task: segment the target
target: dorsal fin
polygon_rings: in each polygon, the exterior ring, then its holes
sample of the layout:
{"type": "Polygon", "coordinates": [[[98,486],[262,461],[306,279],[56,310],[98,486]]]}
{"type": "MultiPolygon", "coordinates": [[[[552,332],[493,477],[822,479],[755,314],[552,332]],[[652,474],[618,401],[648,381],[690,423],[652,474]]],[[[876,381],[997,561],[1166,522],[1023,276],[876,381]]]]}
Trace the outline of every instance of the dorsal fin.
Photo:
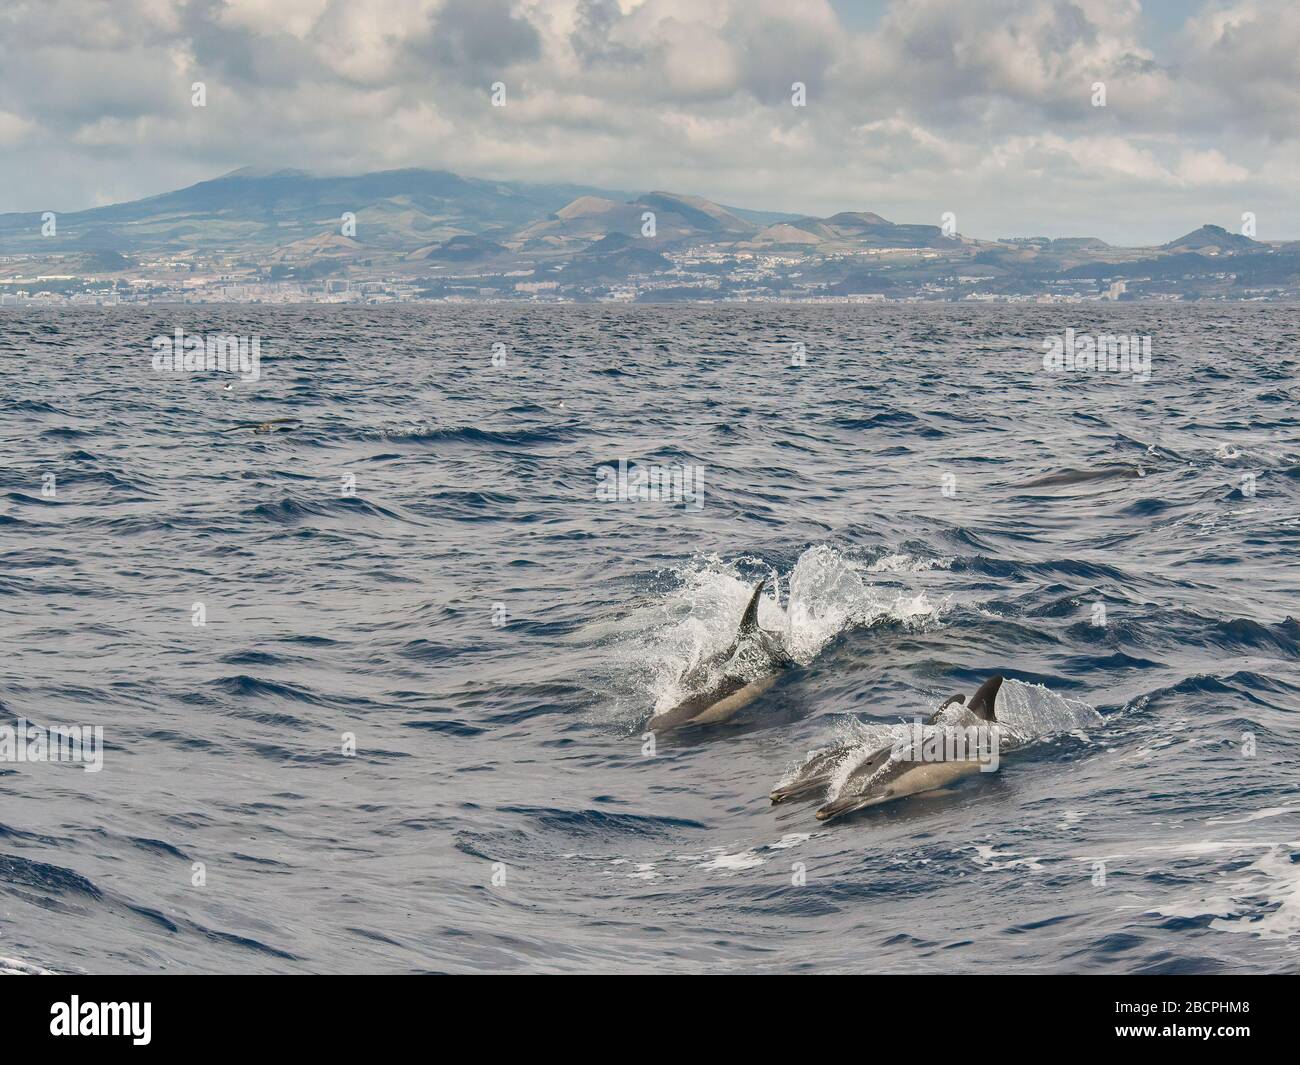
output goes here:
{"type": "Polygon", "coordinates": [[[766,582],[764,578],[757,584],[748,603],[741,620],[739,630],[741,636],[758,631],[758,609],[759,599],[766,582]]]}
{"type": "Polygon", "coordinates": [[[995,708],[996,697],[1004,678],[1000,675],[995,675],[985,681],[967,703],[967,708],[978,717],[987,721],[996,721],[995,708]]]}
{"type": "Polygon", "coordinates": [[[965,696],[962,694],[954,694],[945,700],[929,717],[925,723],[932,725],[938,724],[942,719],[945,711],[950,705],[957,704],[961,704],[965,702],[965,696]]]}

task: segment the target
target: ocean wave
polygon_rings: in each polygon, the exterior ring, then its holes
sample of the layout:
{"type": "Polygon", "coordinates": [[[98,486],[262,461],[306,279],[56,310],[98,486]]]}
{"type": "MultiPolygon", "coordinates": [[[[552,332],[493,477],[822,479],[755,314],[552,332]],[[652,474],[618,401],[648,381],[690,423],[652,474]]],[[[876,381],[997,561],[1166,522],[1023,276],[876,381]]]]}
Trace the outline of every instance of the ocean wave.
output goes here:
{"type": "Polygon", "coordinates": [[[349,306],[0,311],[14,399],[0,405],[0,615],[8,666],[0,719],[104,726],[104,770],[1,761],[0,895],[8,957],[54,971],[883,970],[1287,970],[1294,967],[1295,708],[1300,698],[1299,413],[1292,403],[1294,308],[1108,303],[1106,327],[1155,337],[1152,380],[1137,386],[1043,374],[1034,353],[1089,306],[349,306]],[[806,803],[770,803],[771,784],[814,752],[886,743],[907,721],[998,672],[1008,747],[1001,771],[821,828],[806,803]],[[684,671],[734,640],[748,594],[766,579],[758,615],[797,662],[728,726],[644,740],[647,716],[680,696],[684,671]],[[176,326],[276,338],[255,386],[151,374],[145,339],[176,326]],[[618,461],[699,465],[705,501],[598,499],[598,468],[618,461]],[[219,432],[237,422],[298,415],[302,431],[262,436],[219,432]],[[1067,470],[1106,477],[1034,489],[1016,487],[1067,470]],[[996,888],[997,906],[970,907],[972,876],[996,888]],[[509,368],[488,368],[496,341],[510,349],[509,368]],[[807,365],[787,365],[795,341],[807,343],[807,365]]]}

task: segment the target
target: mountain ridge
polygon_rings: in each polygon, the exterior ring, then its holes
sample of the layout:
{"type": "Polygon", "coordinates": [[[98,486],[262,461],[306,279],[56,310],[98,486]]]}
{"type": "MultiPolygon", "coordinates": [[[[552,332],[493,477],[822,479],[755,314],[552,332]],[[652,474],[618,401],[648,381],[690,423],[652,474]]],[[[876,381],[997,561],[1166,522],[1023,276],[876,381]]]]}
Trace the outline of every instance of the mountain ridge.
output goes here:
{"type": "MultiPolygon", "coordinates": [[[[657,189],[640,194],[572,183],[534,183],[465,177],[450,170],[406,167],[354,175],[324,176],[298,169],[245,166],[182,188],[116,204],[54,214],[71,250],[99,249],[117,240],[117,251],[192,244],[193,225],[212,224],[216,241],[227,235],[220,227],[234,223],[244,227],[236,236],[248,240],[251,229],[275,220],[278,235],[297,240],[317,233],[295,232],[294,227],[336,228],[343,213],[379,212],[377,232],[359,237],[362,243],[399,246],[406,239],[406,251],[429,244],[438,227],[448,230],[437,238],[532,227],[557,217],[562,221],[591,217],[603,210],[629,215],[636,206],[676,215],[686,231],[720,230],[754,235],[778,226],[788,226],[824,240],[879,237],[893,242],[903,238],[923,241],[909,246],[944,246],[945,237],[937,226],[895,223],[872,211],[845,210],[825,217],[734,207],[697,195],[657,189]],[[401,208],[423,217],[423,229],[394,224],[392,217],[401,208]]],[[[1241,250],[1255,242],[1208,223],[1158,248],[1218,246],[1241,250]]],[[[44,212],[0,213],[0,242],[22,245],[36,241],[44,212]]],[[[1055,237],[1054,244],[1091,242],[1097,238],[1055,237]]]]}
{"type": "Polygon", "coordinates": [[[201,275],[214,284],[313,283],[377,281],[436,296],[555,292],[567,298],[604,298],[616,289],[640,297],[656,289],[680,298],[762,297],[981,298],[1107,291],[1112,299],[1133,291],[1169,299],[1194,294],[1300,291],[1300,242],[1262,242],[1208,223],[1160,246],[1124,248],[1090,237],[976,239],[936,225],[892,221],[871,210],[845,210],[823,217],[736,208],[697,195],[658,189],[636,194],[578,184],[514,182],[465,177],[446,169],[400,168],[355,175],[322,176],[291,168],[244,167],[183,188],[137,200],[56,215],[56,233],[44,236],[42,215],[33,212],[0,214],[0,295],[25,276],[160,279],[175,286],[177,274],[201,275]]]}

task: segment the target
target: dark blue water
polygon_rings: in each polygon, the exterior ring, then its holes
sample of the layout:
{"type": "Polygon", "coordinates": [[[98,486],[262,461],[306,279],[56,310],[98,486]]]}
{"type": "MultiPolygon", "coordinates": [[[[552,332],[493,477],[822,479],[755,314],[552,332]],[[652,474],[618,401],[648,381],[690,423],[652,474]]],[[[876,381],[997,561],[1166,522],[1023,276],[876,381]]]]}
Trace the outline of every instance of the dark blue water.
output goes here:
{"type": "Polygon", "coordinates": [[[1300,946],[1300,624],[1300,424],[1296,410],[1300,314],[1288,306],[764,306],[689,308],[394,307],[0,311],[0,723],[99,724],[106,740],[101,773],[66,764],[0,763],[0,958],[53,971],[925,971],[1241,972],[1295,970],[1300,946]],[[823,825],[808,802],[772,808],[767,793],[804,755],[838,736],[911,718],[996,671],[1036,736],[992,774],[823,825]],[[786,634],[802,663],[730,725],[642,746],[646,715],[674,698],[683,666],[730,639],[751,581],[775,579],[760,620],[786,634]],[[261,380],[154,372],[149,339],[176,329],[260,336],[261,380]],[[1150,335],[1152,378],[1044,372],[1042,341],[1067,329],[1150,335]],[[703,467],[703,504],[597,499],[598,468],[620,461],[703,467]],[[1027,489],[1026,479],[1111,464],[1143,474],[1027,489]],[[222,432],[239,421],[300,417],[293,433],[222,432]]]}

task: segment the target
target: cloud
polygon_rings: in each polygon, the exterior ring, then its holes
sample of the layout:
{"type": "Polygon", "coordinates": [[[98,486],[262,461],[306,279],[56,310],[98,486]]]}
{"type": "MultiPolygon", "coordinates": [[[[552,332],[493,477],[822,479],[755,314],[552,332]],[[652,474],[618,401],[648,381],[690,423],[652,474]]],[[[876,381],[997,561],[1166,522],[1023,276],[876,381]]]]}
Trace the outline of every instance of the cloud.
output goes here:
{"type": "Polygon", "coordinates": [[[1263,219],[1300,219],[1300,194],[1292,177],[1300,142],[1300,8],[1284,0],[1191,5],[1180,29],[1154,41],[1139,0],[911,0],[889,4],[879,19],[844,23],[833,2],[769,0],[277,0],[51,0],[46,4],[14,0],[0,12],[0,145],[0,209],[63,209],[153,193],[246,164],[349,173],[395,166],[434,166],[487,177],[575,181],[631,190],[672,188],[746,206],[815,213],[870,209],[900,220],[934,221],[945,210],[960,211],[962,231],[989,235],[1043,231],[1148,241],[1254,209],[1263,219]],[[190,107],[193,81],[207,84],[208,107],[190,107]],[[491,107],[489,86],[507,83],[507,107],[491,107]],[[807,85],[807,107],[790,102],[793,82],[807,85]],[[1094,83],[1106,85],[1106,107],[1092,106],[1094,83]]]}
{"type": "Polygon", "coordinates": [[[18,115],[0,110],[0,146],[12,147],[21,143],[34,128],[34,123],[18,115]]]}
{"type": "Polygon", "coordinates": [[[1185,74],[1183,81],[1189,96],[1189,111],[1209,124],[1231,123],[1238,131],[1260,133],[1276,141],[1296,140],[1300,135],[1297,113],[1300,109],[1300,8],[1293,4],[1277,4],[1254,0],[1221,8],[1216,6],[1189,20],[1184,29],[1182,51],[1185,74]]]}
{"type": "Polygon", "coordinates": [[[1212,149],[1204,151],[1187,151],[1182,153],[1177,169],[1178,178],[1187,185],[1202,185],[1209,186],[1233,184],[1247,181],[1250,175],[1248,170],[1227,160],[1221,152],[1212,149]]]}
{"type": "Polygon", "coordinates": [[[417,70],[432,69],[445,78],[454,77],[470,84],[490,83],[520,64],[540,58],[541,42],[537,28],[525,17],[514,13],[508,0],[446,0],[429,20],[423,34],[411,41],[409,47],[412,57],[419,62],[417,70]]]}

